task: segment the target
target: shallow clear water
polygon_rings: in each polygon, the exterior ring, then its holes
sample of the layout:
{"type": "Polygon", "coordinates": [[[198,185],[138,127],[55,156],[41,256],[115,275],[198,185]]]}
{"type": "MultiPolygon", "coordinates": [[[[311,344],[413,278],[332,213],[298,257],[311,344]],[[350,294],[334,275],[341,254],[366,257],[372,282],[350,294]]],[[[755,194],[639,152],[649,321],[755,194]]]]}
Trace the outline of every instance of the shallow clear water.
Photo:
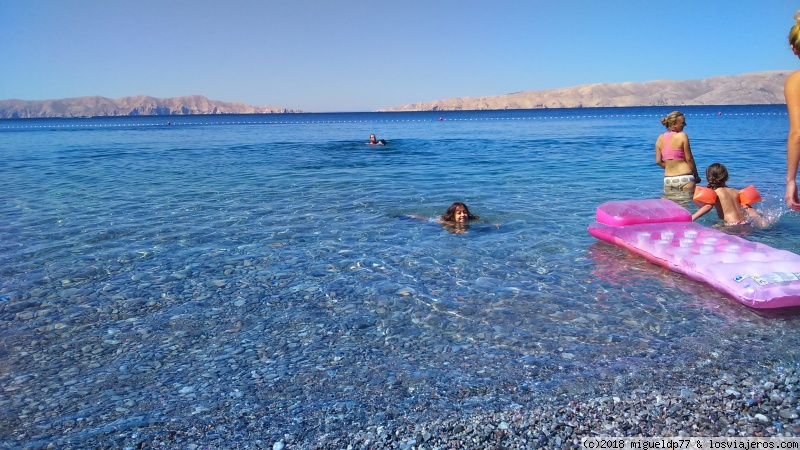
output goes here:
{"type": "MultiPolygon", "coordinates": [[[[598,109],[420,113],[383,113],[192,117],[164,117],[0,121],[0,386],[0,437],[9,442],[37,442],[57,436],[83,437],[157,420],[194,420],[220,407],[265,408],[276,424],[309,421],[314,414],[328,414],[336,402],[351,401],[367,414],[437,412],[486,406],[487,395],[504,404],[524,401],[527,392],[557,389],[578,392],[598,386],[610,390],[664,382],[687,383],[708,364],[734,371],[739,365],[796,364],[800,319],[795,311],[761,312],[748,309],[710,287],[665,270],[591,237],[586,231],[598,204],[610,200],[661,197],[661,170],[654,162],[654,143],[669,108],[598,109]],[[407,215],[437,216],[453,201],[463,201],[482,219],[463,234],[452,234],[435,223],[411,219],[407,215]],[[363,145],[370,132],[390,142],[385,148],[363,145]]],[[[800,253],[800,217],[782,208],[787,120],[783,105],[735,107],[686,107],[687,127],[699,168],[718,161],[727,164],[734,188],[755,184],[765,197],[761,209],[780,220],[768,229],[746,231],[745,238],[800,253]]]]}

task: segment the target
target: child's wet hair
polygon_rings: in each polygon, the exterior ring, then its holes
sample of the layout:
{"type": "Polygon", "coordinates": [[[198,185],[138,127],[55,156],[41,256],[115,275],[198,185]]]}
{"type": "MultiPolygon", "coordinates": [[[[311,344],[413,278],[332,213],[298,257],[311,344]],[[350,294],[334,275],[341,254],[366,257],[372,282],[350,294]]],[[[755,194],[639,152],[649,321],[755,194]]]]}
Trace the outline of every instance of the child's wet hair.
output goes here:
{"type": "Polygon", "coordinates": [[[454,217],[459,208],[464,210],[467,215],[469,220],[479,219],[479,216],[471,214],[468,209],[467,205],[461,202],[455,202],[449,206],[447,210],[441,217],[441,221],[454,221],[455,217],[454,217]]]}
{"type": "Polygon", "coordinates": [[[725,186],[729,176],[727,169],[723,164],[719,163],[712,163],[706,170],[706,178],[708,181],[708,188],[714,189],[725,186]]]}

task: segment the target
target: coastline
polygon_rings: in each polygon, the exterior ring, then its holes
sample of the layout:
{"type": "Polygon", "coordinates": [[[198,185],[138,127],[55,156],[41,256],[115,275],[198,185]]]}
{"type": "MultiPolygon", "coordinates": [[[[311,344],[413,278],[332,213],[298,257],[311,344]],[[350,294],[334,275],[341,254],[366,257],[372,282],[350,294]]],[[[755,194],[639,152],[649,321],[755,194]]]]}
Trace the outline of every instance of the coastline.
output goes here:
{"type": "MultiPolygon", "coordinates": [[[[607,107],[640,107],[748,105],[784,104],[783,85],[791,70],[776,70],[690,80],[657,80],[642,82],[599,83],[536,91],[523,91],[500,95],[473,97],[455,97],[381,108],[372,112],[399,112],[422,111],[434,112],[455,111],[490,111],[563,108],[572,109],[607,107]]],[[[272,106],[254,106],[241,103],[212,100],[200,95],[165,98],[156,98],[144,95],[115,98],[96,96],[43,100],[0,99],[0,119],[46,118],[129,117],[151,116],[170,117],[193,115],[267,114],[284,114],[303,113],[303,110],[272,106]]]]}

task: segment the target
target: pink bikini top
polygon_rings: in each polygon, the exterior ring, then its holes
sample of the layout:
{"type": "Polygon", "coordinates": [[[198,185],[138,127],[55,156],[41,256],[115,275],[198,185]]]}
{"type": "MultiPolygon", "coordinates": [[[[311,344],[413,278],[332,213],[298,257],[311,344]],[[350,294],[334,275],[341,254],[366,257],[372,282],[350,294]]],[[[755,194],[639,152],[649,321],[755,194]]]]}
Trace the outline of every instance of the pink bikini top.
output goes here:
{"type": "Polygon", "coordinates": [[[664,134],[664,144],[661,153],[662,160],[684,160],[685,158],[684,149],[676,149],[672,148],[670,144],[671,138],[677,132],[673,131],[669,131],[664,134]]]}

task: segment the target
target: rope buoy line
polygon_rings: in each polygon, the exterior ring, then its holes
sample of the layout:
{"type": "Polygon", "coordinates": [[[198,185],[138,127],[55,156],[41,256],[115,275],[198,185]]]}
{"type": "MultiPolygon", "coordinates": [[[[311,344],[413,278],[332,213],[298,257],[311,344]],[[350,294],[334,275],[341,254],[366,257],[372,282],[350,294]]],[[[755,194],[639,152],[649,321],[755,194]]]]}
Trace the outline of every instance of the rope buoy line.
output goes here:
{"type": "MultiPolygon", "coordinates": [[[[164,123],[130,123],[64,124],[30,125],[17,124],[7,125],[0,123],[0,129],[42,129],[65,128],[119,128],[142,127],[190,126],[227,125],[284,125],[307,124],[358,123],[368,123],[395,122],[399,123],[416,122],[431,122],[450,121],[461,122],[484,121],[523,121],[579,119],[600,119],[634,117],[661,117],[661,114],[612,114],[608,115],[574,115],[527,117],[487,117],[449,118],[442,120],[441,118],[409,119],[346,120],[288,121],[271,120],[257,121],[181,122],[173,123],[165,121],[164,123]]],[[[702,113],[696,114],[688,113],[684,115],[697,117],[708,116],[787,116],[786,112],[773,112],[771,113],[702,113]]]]}

